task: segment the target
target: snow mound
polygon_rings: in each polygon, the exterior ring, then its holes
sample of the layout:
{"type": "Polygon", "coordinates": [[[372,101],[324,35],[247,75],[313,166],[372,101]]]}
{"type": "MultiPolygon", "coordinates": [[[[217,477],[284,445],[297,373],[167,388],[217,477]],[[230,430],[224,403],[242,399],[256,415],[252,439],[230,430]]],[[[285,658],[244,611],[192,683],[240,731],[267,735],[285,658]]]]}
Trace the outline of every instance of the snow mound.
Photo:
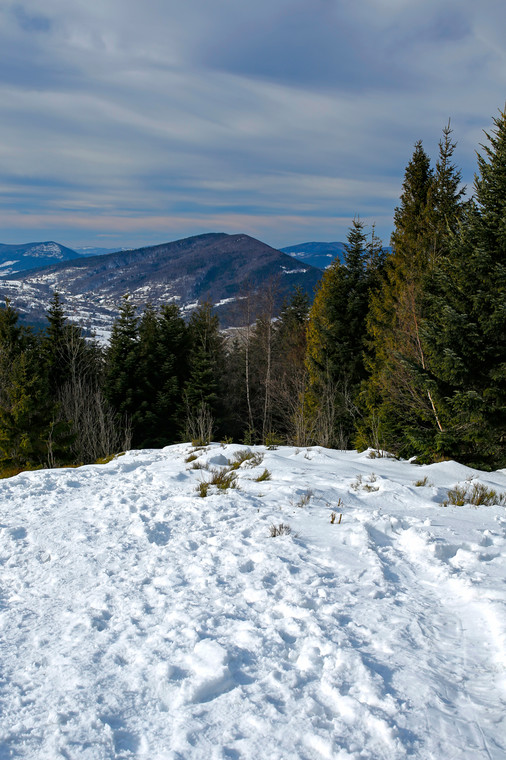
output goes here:
{"type": "Polygon", "coordinates": [[[106,465],[25,473],[0,483],[0,710],[0,758],[100,760],[138,758],[153,760],[288,760],[386,760],[447,758],[500,760],[506,756],[506,588],[506,511],[504,507],[442,507],[447,490],[471,475],[495,490],[506,492],[506,472],[478,473],[451,462],[425,467],[386,458],[371,459],[364,453],[312,449],[212,446],[198,450],[182,444],[155,451],[132,451],[106,465]],[[238,461],[249,455],[236,470],[236,488],[209,487],[205,499],[199,496],[199,486],[229,462],[238,461]],[[292,532],[271,538],[271,525],[288,525],[292,532]],[[267,468],[271,479],[256,480],[267,468]]]}

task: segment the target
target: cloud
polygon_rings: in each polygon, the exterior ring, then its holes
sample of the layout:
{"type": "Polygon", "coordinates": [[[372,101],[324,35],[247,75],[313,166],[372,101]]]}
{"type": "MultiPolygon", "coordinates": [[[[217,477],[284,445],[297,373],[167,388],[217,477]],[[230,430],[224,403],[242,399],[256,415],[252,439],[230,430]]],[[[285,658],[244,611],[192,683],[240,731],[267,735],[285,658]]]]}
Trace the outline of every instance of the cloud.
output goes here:
{"type": "Polygon", "coordinates": [[[108,223],[115,235],[159,234],[164,225],[177,236],[199,230],[226,228],[273,235],[265,242],[297,242],[296,234],[342,239],[355,213],[378,221],[379,232],[387,240],[405,166],[419,137],[434,157],[441,131],[450,116],[459,144],[456,157],[469,184],[475,167],[474,151],[503,101],[506,88],[506,50],[501,36],[506,23],[506,4],[485,0],[477,7],[468,0],[361,0],[259,0],[253,5],[230,0],[148,0],[142,5],[136,0],[44,0],[28,0],[5,4],[0,8],[0,43],[5,62],[0,77],[0,159],[4,170],[0,195],[4,234],[23,241],[25,228],[79,236],[106,233],[108,223]]]}

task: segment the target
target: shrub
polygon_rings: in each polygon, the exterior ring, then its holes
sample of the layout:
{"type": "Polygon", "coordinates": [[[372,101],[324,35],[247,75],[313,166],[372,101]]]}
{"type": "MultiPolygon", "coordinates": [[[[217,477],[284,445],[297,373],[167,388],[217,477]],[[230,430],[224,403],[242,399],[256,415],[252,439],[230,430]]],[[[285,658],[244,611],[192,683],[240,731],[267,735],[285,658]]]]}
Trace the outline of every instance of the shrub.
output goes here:
{"type": "Polygon", "coordinates": [[[425,478],[416,481],[412,484],[416,487],[423,487],[432,485],[429,481],[427,476],[423,477],[425,478]]]}
{"type": "Polygon", "coordinates": [[[199,483],[197,487],[197,491],[200,497],[205,498],[203,497],[207,497],[208,493],[209,483],[205,481],[203,481],[199,483]]]}
{"type": "MultiPolygon", "coordinates": [[[[218,490],[223,491],[227,490],[229,488],[237,488],[237,474],[225,466],[225,468],[211,470],[211,477],[209,480],[200,482],[197,487],[197,491],[202,498],[208,495],[209,486],[216,486],[218,490]]],[[[195,464],[193,466],[195,469],[195,464]]]]}
{"type": "Polygon", "coordinates": [[[271,431],[266,434],[265,439],[265,443],[266,447],[270,450],[275,450],[278,446],[283,444],[283,439],[275,432],[271,431]]]}
{"type": "Polygon", "coordinates": [[[483,483],[475,482],[464,486],[456,486],[448,491],[448,498],[443,502],[443,506],[463,506],[467,504],[478,506],[506,505],[506,493],[498,494],[493,488],[487,488],[483,483]]]}
{"type": "Polygon", "coordinates": [[[255,477],[255,482],[261,482],[266,481],[271,479],[271,473],[265,468],[261,474],[256,478],[255,477]]]}
{"type": "Polygon", "coordinates": [[[116,454],[111,454],[107,456],[101,457],[95,460],[94,464],[106,464],[115,459],[119,457],[124,456],[125,452],[121,452],[116,454]]]}
{"type": "Polygon", "coordinates": [[[243,464],[248,467],[254,467],[259,465],[263,461],[264,455],[261,453],[254,453],[247,449],[245,449],[237,452],[234,456],[234,461],[230,465],[231,469],[236,470],[243,464]]]}
{"type": "Polygon", "coordinates": [[[299,498],[298,500],[295,504],[296,507],[302,508],[308,505],[310,501],[314,494],[314,493],[311,489],[307,489],[299,498]]]}
{"type": "Polygon", "coordinates": [[[21,466],[7,465],[0,469],[0,479],[6,479],[17,475],[23,472],[28,471],[34,471],[44,469],[43,465],[29,465],[21,466]]]}
{"type": "Polygon", "coordinates": [[[229,488],[236,488],[237,474],[226,467],[220,469],[212,470],[212,476],[209,482],[210,485],[215,485],[220,490],[226,490],[229,488]]]}
{"type": "Polygon", "coordinates": [[[292,533],[291,527],[287,524],[281,523],[278,525],[274,525],[274,524],[270,526],[270,537],[276,537],[282,535],[288,535],[292,533]]]}

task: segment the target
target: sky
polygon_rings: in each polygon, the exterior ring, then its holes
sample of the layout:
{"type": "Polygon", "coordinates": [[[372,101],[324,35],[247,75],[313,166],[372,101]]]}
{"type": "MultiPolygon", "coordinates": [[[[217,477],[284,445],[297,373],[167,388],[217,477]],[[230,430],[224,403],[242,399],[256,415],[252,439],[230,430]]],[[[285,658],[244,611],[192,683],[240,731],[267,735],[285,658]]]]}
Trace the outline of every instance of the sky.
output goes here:
{"type": "Polygon", "coordinates": [[[0,243],[54,240],[69,246],[138,247],[213,231],[250,234],[277,248],[307,241],[344,240],[353,218],[358,215],[388,243],[406,165],[418,139],[435,161],[442,129],[450,120],[457,146],[454,158],[471,193],[479,147],[506,99],[506,3],[502,0],[312,0],[143,0],[29,0],[0,2],[0,243]]]}

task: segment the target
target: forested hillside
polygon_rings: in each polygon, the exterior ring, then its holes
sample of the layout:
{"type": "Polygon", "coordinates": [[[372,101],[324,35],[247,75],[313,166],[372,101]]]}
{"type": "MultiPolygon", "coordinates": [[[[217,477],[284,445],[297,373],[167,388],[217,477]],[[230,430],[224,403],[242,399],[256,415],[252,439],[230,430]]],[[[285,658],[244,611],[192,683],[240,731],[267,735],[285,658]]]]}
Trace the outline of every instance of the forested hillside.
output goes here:
{"type": "Polygon", "coordinates": [[[342,261],[336,258],[321,279],[313,304],[301,286],[292,290],[276,320],[279,292],[274,283],[257,282],[244,289],[236,305],[236,328],[224,336],[211,301],[202,301],[186,322],[174,303],[140,308],[126,295],[106,349],[83,337],[80,329],[66,320],[64,304],[56,292],[47,316],[47,328],[38,335],[19,325],[17,310],[9,303],[0,313],[0,460],[4,473],[57,464],[91,462],[129,447],[157,447],[187,439],[203,442],[216,438],[252,443],[307,445],[316,444],[335,448],[370,447],[427,463],[448,458],[489,470],[506,466],[506,114],[501,111],[479,157],[473,197],[465,202],[459,169],[453,164],[454,142],[449,124],[443,131],[434,168],[419,140],[406,169],[390,250],[357,217],[351,226],[342,261]]]}

